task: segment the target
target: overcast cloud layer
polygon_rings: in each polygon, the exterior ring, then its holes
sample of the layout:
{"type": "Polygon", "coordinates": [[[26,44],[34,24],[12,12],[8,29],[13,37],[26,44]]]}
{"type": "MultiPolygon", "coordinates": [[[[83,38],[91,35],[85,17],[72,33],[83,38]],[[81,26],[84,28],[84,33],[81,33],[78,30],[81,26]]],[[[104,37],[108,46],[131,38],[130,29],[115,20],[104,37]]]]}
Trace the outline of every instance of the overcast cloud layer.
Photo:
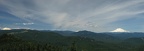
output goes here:
{"type": "MultiPolygon", "coordinates": [[[[141,21],[140,23],[139,21],[140,25],[135,25],[133,24],[138,22],[133,20],[135,19],[132,18],[139,18],[144,19],[141,15],[144,13],[144,0],[0,0],[0,10],[7,13],[8,14],[13,15],[8,17],[7,18],[12,18],[10,20],[15,17],[21,19],[27,22],[25,23],[24,21],[23,23],[15,22],[15,24],[21,24],[25,25],[23,27],[24,27],[27,25],[35,26],[37,23],[37,25],[39,24],[44,25],[42,24],[49,25],[44,27],[52,27],[47,29],[49,29],[54,30],[52,29],[65,30],[71,30],[75,31],[82,30],[87,30],[91,31],[100,32],[110,31],[117,28],[125,28],[129,30],[137,27],[140,28],[138,27],[142,28],[138,30],[143,31],[144,29],[143,25],[144,25],[141,21]],[[129,23],[128,21],[134,22],[129,24],[127,23],[129,23]],[[127,27],[130,26],[132,27],[127,27]],[[121,22],[122,21],[124,22],[121,22]]],[[[6,17],[0,15],[1,18],[6,19],[6,18],[6,17]]],[[[36,26],[40,28],[42,27],[40,26],[36,26]]],[[[17,18],[16,20],[18,20],[17,18]]],[[[23,26],[19,26],[21,27],[23,26]]],[[[29,28],[31,28],[30,26],[29,28]]]]}

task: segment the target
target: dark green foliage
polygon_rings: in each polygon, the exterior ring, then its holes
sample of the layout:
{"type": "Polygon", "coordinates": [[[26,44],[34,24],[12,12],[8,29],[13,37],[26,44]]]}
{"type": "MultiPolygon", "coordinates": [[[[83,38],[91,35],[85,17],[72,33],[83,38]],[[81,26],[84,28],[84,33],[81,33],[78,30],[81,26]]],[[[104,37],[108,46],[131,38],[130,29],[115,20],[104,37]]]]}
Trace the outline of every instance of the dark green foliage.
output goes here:
{"type": "Polygon", "coordinates": [[[139,47],[138,50],[139,51],[144,51],[144,45],[143,45],[139,47]]]}
{"type": "Polygon", "coordinates": [[[71,46],[71,51],[76,51],[76,45],[74,41],[71,46]]]}
{"type": "MultiPolygon", "coordinates": [[[[55,32],[50,32],[52,31],[46,32],[39,31],[33,30],[14,30],[12,31],[8,31],[4,32],[7,33],[0,36],[0,51],[144,51],[143,40],[142,38],[138,39],[140,38],[133,38],[118,42],[114,42],[98,41],[97,38],[103,38],[101,37],[104,36],[105,39],[112,36],[108,36],[103,34],[101,35],[96,34],[97,36],[95,37],[94,36],[94,34],[88,34],[93,32],[91,32],[85,33],[88,35],[80,34],[82,36],[63,36],[55,32]],[[128,42],[133,42],[134,40],[135,44],[132,43],[132,44],[128,42]],[[96,38],[97,39],[91,39],[90,37],[95,38],[96,38]],[[139,43],[141,44],[136,44],[139,43]],[[141,45],[143,46],[138,46],[141,45]],[[97,37],[98,35],[99,37],[97,37]]],[[[113,39],[111,39],[111,41],[116,41],[113,39]]],[[[113,36],[112,38],[114,38],[113,36]]]]}
{"type": "Polygon", "coordinates": [[[4,35],[0,36],[0,42],[2,43],[15,42],[20,41],[22,40],[18,38],[11,34],[2,34],[4,35]]]}
{"type": "Polygon", "coordinates": [[[14,36],[15,35],[7,34],[3,34],[0,38],[0,43],[1,41],[0,46],[1,44],[0,49],[0,51],[62,51],[61,47],[57,46],[54,46],[50,44],[41,44],[35,43],[28,41],[21,40],[14,36]]]}

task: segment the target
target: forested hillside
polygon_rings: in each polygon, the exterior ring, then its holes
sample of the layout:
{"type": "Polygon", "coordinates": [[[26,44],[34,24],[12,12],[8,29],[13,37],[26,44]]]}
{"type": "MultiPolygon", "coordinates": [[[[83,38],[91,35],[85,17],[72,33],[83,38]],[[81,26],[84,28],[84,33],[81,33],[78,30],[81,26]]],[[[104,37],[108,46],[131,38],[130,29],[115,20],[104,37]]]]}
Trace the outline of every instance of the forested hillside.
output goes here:
{"type": "Polygon", "coordinates": [[[117,42],[115,42],[116,40],[111,38],[117,38],[109,35],[101,34],[99,35],[97,32],[96,34],[92,32],[83,31],[74,33],[72,34],[77,34],[77,36],[64,36],[58,33],[59,32],[49,31],[45,31],[29,30],[13,30],[9,31],[0,31],[1,36],[0,37],[0,51],[143,51],[144,49],[144,43],[143,38],[131,38],[123,40],[121,40],[117,42]],[[111,42],[101,41],[99,41],[105,39],[106,41],[106,38],[110,38],[108,40],[112,41],[111,42]],[[102,37],[103,35],[103,39],[102,37]],[[87,36],[88,35],[90,36],[87,36]],[[99,38],[101,39],[98,39],[99,38]]]}

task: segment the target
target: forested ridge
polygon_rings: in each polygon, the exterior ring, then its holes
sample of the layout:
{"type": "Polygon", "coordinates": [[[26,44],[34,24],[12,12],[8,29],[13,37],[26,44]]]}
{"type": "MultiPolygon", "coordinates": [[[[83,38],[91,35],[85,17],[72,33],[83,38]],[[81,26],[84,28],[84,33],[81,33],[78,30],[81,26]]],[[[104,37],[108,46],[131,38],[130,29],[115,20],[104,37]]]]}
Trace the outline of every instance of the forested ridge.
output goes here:
{"type": "MultiPolygon", "coordinates": [[[[127,39],[121,42],[115,42],[115,40],[108,40],[113,42],[100,41],[96,39],[88,38],[90,37],[76,36],[64,36],[58,33],[54,32],[46,32],[31,30],[20,30],[22,31],[16,30],[18,31],[6,31],[0,32],[1,33],[0,40],[0,51],[144,51],[144,47],[143,42],[141,39],[142,38],[133,38],[127,39]],[[131,41],[136,41],[134,42],[131,41]],[[133,42],[131,43],[128,42],[133,42]]],[[[83,34],[78,33],[81,35],[83,34]]],[[[112,38],[114,38],[113,36],[112,38]]]]}

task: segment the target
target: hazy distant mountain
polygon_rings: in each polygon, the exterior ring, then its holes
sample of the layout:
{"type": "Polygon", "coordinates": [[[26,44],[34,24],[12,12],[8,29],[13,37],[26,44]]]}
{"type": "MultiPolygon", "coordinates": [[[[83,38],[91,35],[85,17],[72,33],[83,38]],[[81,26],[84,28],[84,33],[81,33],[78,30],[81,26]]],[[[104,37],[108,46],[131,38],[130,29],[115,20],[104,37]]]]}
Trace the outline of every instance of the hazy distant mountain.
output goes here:
{"type": "MultiPolygon", "coordinates": [[[[136,33],[110,33],[112,32],[108,33],[109,32],[105,33],[107,32],[103,33],[97,33],[89,31],[81,31],[77,32],[67,31],[47,31],[31,30],[26,30],[24,29],[20,30],[5,30],[7,31],[2,30],[1,29],[0,34],[8,34],[12,35],[11,34],[24,40],[38,43],[42,44],[47,43],[52,43],[50,44],[66,48],[66,50],[64,51],[67,51],[71,44],[71,43],[75,42],[78,49],[78,51],[82,51],[84,49],[88,51],[134,51],[138,49],[134,47],[139,47],[140,44],[141,46],[144,42],[143,39],[144,41],[144,38],[140,38],[140,36],[136,36],[139,38],[134,38],[134,37],[133,35],[131,39],[130,37],[132,36],[129,34],[133,34],[135,35],[139,33],[136,33]],[[118,37],[118,35],[122,35],[124,36],[120,36],[122,37],[120,38],[125,37],[128,39],[120,40],[116,37],[118,37]],[[127,35],[128,36],[125,36],[123,35],[127,35]],[[64,35],[66,36],[63,36],[64,35]],[[119,42],[116,42],[117,41],[119,42]]],[[[12,36],[7,36],[9,37],[0,38],[3,39],[1,40],[6,39],[6,41],[11,40],[12,39],[12,40],[13,42],[14,37],[13,40],[12,38],[9,38],[12,36]]],[[[138,34],[142,34],[144,33],[140,33],[138,34]]]]}
{"type": "MultiPolygon", "coordinates": [[[[68,47],[72,44],[70,43],[76,42],[78,49],[78,51],[81,51],[81,49],[87,49],[88,51],[92,50],[90,51],[96,51],[101,50],[102,51],[106,49],[117,50],[118,50],[118,48],[118,47],[111,46],[114,44],[111,44],[105,43],[101,41],[97,41],[93,39],[89,38],[82,37],[76,36],[63,36],[58,33],[57,33],[54,31],[43,31],[31,30],[27,30],[27,32],[21,33],[12,34],[14,35],[21,38],[25,40],[36,42],[44,44],[42,43],[49,43],[60,46],[70,48],[68,47]],[[113,47],[115,48],[109,48],[109,46],[113,47]],[[117,49],[115,49],[116,47],[117,49]]],[[[22,32],[26,30],[12,30],[14,31],[9,31],[9,33],[11,32],[15,33],[13,32],[22,32]]]]}
{"type": "Polygon", "coordinates": [[[67,31],[54,31],[62,35],[67,36],[78,36],[92,38],[98,40],[113,40],[122,39],[133,38],[144,37],[144,33],[140,32],[107,32],[97,33],[89,31],[81,31],[77,32],[67,31]]]}
{"type": "Polygon", "coordinates": [[[81,31],[77,32],[67,31],[58,31],[56,32],[62,35],[69,36],[78,36],[92,38],[98,40],[116,40],[121,39],[134,38],[144,37],[144,33],[140,32],[107,32],[97,33],[89,31],[81,31]]]}
{"type": "Polygon", "coordinates": [[[144,37],[144,33],[140,32],[107,32],[97,33],[89,31],[81,31],[77,32],[69,31],[57,31],[43,30],[39,30],[41,31],[34,30],[20,29],[16,29],[12,30],[0,30],[0,35],[3,34],[7,33],[12,34],[22,34],[22,33],[26,35],[27,35],[27,32],[29,32],[28,35],[31,31],[32,32],[36,34],[42,34],[42,33],[46,35],[42,35],[44,36],[47,35],[48,32],[53,32],[61,35],[62,36],[77,36],[81,37],[90,38],[101,41],[108,41],[121,39],[136,38],[144,37]]]}
{"type": "Polygon", "coordinates": [[[74,32],[72,31],[52,31],[58,33],[64,36],[72,36],[74,32]]]}
{"type": "Polygon", "coordinates": [[[117,40],[119,39],[115,37],[104,33],[97,33],[89,31],[78,31],[80,32],[76,32],[72,33],[72,36],[78,36],[83,37],[90,38],[100,41],[106,41],[117,40]]]}
{"type": "Polygon", "coordinates": [[[117,32],[113,33],[104,33],[115,37],[117,37],[123,39],[131,38],[135,38],[144,37],[144,33],[140,32],[117,32]]]}

